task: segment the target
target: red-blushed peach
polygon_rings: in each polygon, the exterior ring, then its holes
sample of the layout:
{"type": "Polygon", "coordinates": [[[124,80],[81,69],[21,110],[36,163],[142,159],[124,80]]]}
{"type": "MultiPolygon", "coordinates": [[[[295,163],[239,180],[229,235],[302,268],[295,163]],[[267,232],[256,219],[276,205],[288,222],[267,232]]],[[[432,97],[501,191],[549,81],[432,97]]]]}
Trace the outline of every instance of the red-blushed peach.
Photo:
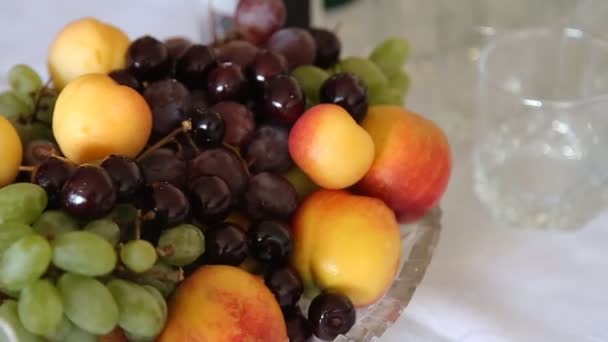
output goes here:
{"type": "Polygon", "coordinates": [[[363,179],[356,185],[356,189],[363,194],[379,198],[395,211],[400,223],[409,223],[419,219],[437,204],[447,187],[451,172],[451,153],[448,141],[443,131],[433,122],[417,114],[398,106],[383,105],[371,107],[361,125],[371,135],[375,145],[375,159],[370,169],[363,179]]]}
{"type": "Polygon", "coordinates": [[[218,265],[206,265],[201,267],[181,283],[169,301],[169,311],[167,323],[157,342],[284,342],[288,340],[286,328],[280,307],[273,295],[260,278],[253,275],[237,267],[218,265]]]}
{"type": "Polygon", "coordinates": [[[150,136],[152,127],[152,113],[144,98],[136,91],[128,87],[119,85],[108,76],[103,74],[89,74],[78,78],[68,84],[59,95],[54,110],[52,127],[54,135],[61,150],[66,157],[75,163],[80,164],[102,159],[111,154],[119,154],[134,158],[143,150],[150,136]]]}
{"type": "Polygon", "coordinates": [[[94,73],[108,73],[113,70],[123,68],[126,62],[125,55],[130,43],[128,36],[116,27],[102,22],[92,17],[86,17],[74,21],[65,26],[56,36],[49,50],[48,59],[48,68],[55,87],[61,89],[69,82],[85,74],[94,73]]]}
{"type": "Polygon", "coordinates": [[[336,291],[349,297],[355,306],[360,307],[374,303],[383,295],[392,283],[397,272],[401,254],[401,242],[399,226],[392,210],[379,199],[351,194],[343,190],[326,190],[322,189],[308,196],[297,210],[292,224],[293,234],[293,249],[291,263],[302,279],[306,288],[315,287],[336,291]]]}
{"type": "Polygon", "coordinates": [[[357,124],[350,114],[341,107],[333,104],[321,104],[310,108],[299,118],[291,130],[289,137],[289,150],[292,158],[299,168],[319,186],[329,189],[340,189],[348,187],[354,184],[364,176],[372,164],[374,157],[374,149],[373,142],[368,133],[357,124]]]}

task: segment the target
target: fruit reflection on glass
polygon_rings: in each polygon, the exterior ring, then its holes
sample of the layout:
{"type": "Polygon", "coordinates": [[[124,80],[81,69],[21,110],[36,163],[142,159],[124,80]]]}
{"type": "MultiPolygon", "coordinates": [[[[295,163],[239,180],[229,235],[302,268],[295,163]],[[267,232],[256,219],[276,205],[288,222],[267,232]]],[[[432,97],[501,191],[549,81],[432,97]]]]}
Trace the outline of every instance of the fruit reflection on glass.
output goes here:
{"type": "Polygon", "coordinates": [[[164,39],[147,35],[130,40],[120,29],[92,18],[77,19],[59,31],[48,53],[48,65],[52,82],[45,85],[37,73],[26,65],[16,65],[7,73],[11,89],[0,93],[0,289],[6,300],[0,303],[0,316],[10,333],[25,341],[286,341],[308,341],[314,336],[327,341],[348,332],[356,322],[357,310],[377,302],[392,284],[403,256],[400,223],[417,221],[436,205],[448,182],[451,164],[446,136],[431,122],[401,107],[410,81],[403,69],[409,47],[403,39],[387,39],[366,57],[341,57],[341,42],[331,30],[283,27],[286,13],[281,0],[241,0],[236,10],[234,33],[209,45],[179,37],[164,39]],[[310,301],[307,312],[300,309],[310,301]]]}

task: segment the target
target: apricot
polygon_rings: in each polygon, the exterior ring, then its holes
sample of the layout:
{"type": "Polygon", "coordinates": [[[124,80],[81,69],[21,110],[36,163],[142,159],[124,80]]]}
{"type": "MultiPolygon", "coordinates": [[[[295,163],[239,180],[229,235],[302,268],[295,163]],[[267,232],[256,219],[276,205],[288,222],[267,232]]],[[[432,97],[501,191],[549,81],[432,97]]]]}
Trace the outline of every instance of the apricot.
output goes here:
{"type": "Polygon", "coordinates": [[[21,163],[23,154],[23,148],[18,134],[13,126],[5,117],[0,114],[0,175],[0,188],[13,182],[14,182],[19,172],[19,167],[21,163]]]}

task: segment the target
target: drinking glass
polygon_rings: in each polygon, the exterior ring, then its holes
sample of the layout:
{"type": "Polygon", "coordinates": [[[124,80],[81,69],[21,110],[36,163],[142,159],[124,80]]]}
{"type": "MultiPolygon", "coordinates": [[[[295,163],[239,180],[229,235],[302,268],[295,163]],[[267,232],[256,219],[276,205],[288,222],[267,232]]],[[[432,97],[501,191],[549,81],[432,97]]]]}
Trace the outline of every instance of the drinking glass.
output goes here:
{"type": "Polygon", "coordinates": [[[435,69],[434,120],[439,123],[453,140],[470,142],[473,135],[472,121],[475,114],[475,101],[477,82],[477,67],[481,49],[495,38],[497,34],[529,28],[542,27],[566,27],[575,12],[575,8],[581,0],[463,0],[459,1],[449,0],[435,0],[437,4],[435,69]]]}
{"type": "Polygon", "coordinates": [[[479,71],[477,137],[474,152],[475,190],[480,200],[494,216],[512,225],[551,229],[574,229],[582,226],[602,209],[608,177],[608,159],[605,155],[608,145],[608,42],[578,29],[545,28],[525,30],[499,36],[482,51],[479,64],[479,71]]]}

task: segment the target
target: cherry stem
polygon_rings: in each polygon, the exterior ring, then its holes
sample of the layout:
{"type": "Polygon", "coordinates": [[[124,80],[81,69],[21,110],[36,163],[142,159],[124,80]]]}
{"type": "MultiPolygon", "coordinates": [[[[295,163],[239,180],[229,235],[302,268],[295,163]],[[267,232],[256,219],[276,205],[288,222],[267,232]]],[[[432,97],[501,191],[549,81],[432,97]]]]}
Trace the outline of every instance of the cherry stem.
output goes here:
{"type": "Polygon", "coordinates": [[[19,166],[19,171],[28,172],[32,172],[36,169],[35,168],[34,166],[25,166],[21,165],[23,166],[19,166]]]}
{"type": "Polygon", "coordinates": [[[181,122],[181,126],[170,133],[165,137],[146,149],[136,160],[139,161],[154,151],[170,142],[174,141],[176,136],[182,133],[188,132],[192,129],[192,125],[189,120],[185,120],[181,122]]]}

